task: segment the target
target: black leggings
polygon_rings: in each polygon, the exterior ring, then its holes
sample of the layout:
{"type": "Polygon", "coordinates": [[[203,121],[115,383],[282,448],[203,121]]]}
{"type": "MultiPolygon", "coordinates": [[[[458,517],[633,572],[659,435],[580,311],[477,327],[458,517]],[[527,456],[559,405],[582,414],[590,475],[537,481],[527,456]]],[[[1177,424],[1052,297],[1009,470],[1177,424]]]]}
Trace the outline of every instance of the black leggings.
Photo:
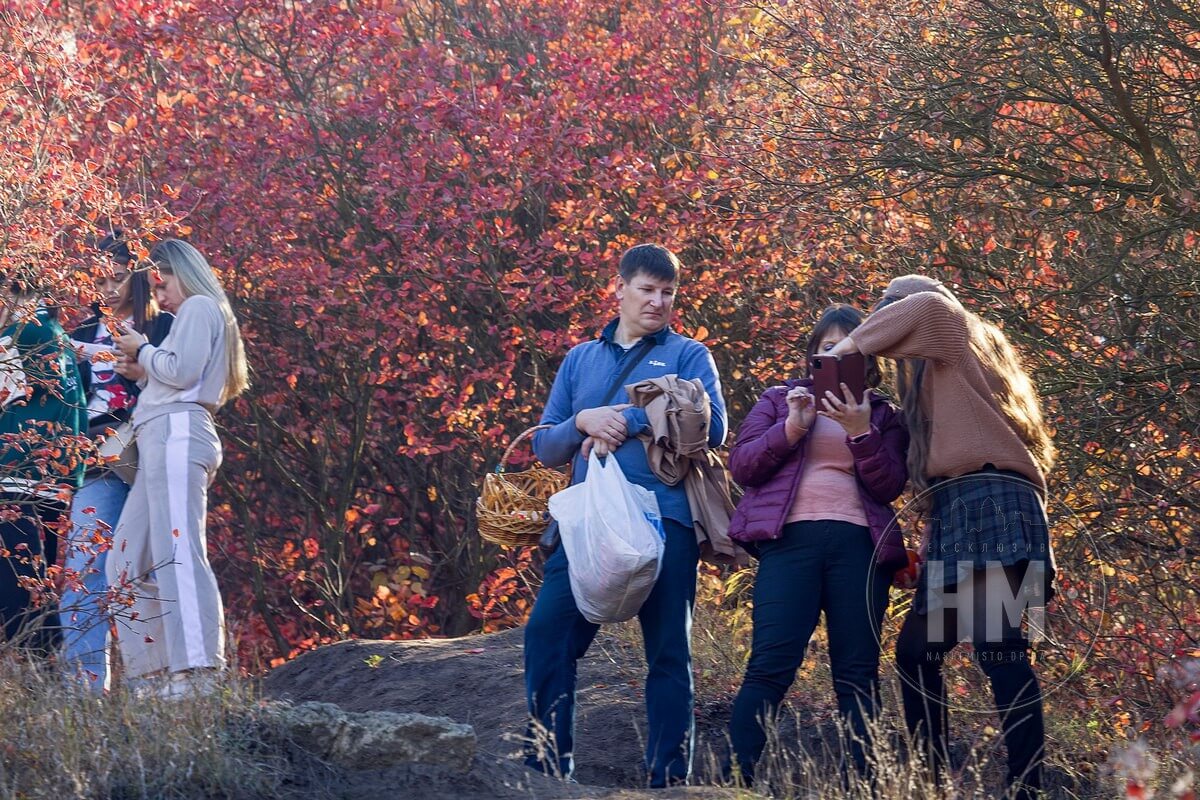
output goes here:
{"type": "Polygon", "coordinates": [[[0,643],[9,642],[46,654],[52,652],[60,635],[59,622],[56,606],[43,603],[35,607],[32,594],[25,584],[30,581],[45,581],[47,564],[52,563],[57,551],[57,534],[46,527],[54,524],[65,510],[61,503],[22,496],[0,495],[0,511],[11,513],[16,518],[9,521],[0,521],[0,624],[3,628],[3,638],[0,643]]]}
{"type": "MultiPolygon", "coordinates": [[[[1044,748],[1044,726],[1041,690],[1029,660],[1029,645],[1017,619],[1015,623],[1005,620],[999,635],[987,635],[985,612],[988,600],[980,571],[973,582],[973,630],[971,638],[975,652],[974,659],[990,681],[1008,752],[1008,784],[1018,798],[1032,797],[1041,786],[1041,766],[1044,748]]],[[[945,608],[926,614],[911,612],[905,619],[896,647],[896,660],[900,676],[906,726],[912,737],[924,746],[935,770],[944,765],[947,755],[948,706],[942,670],[944,659],[958,644],[958,614],[955,608],[945,608]],[[943,615],[940,620],[930,618],[934,615],[943,615]]],[[[1028,561],[1003,569],[1013,593],[1020,586],[1028,561]]]]}

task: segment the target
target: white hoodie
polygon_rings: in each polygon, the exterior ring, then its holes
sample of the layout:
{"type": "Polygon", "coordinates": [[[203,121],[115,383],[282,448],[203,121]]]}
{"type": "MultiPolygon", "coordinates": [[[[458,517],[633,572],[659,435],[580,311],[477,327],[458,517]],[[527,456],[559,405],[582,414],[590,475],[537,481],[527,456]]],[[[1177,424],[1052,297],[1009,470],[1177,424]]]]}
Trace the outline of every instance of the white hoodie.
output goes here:
{"type": "Polygon", "coordinates": [[[219,408],[228,374],[228,360],[225,342],[225,321],[219,305],[208,296],[196,295],[188,298],[181,304],[168,335],[160,345],[142,347],[137,359],[147,372],[132,421],[136,427],[159,415],[165,407],[177,403],[198,403],[215,412],[219,408]]]}

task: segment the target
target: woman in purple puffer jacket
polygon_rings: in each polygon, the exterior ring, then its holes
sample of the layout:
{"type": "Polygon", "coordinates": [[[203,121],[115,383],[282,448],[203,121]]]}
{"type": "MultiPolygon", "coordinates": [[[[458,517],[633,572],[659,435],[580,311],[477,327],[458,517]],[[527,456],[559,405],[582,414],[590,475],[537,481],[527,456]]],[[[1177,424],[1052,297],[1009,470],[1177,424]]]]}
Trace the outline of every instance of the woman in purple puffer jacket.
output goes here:
{"type": "MultiPolygon", "coordinates": [[[[865,773],[866,719],[877,712],[880,627],[894,570],[908,563],[902,537],[889,504],[905,489],[908,434],[898,410],[871,388],[863,398],[853,398],[843,384],[844,397],[813,398],[811,376],[768,389],[742,423],[730,456],[730,473],[746,489],[730,526],[730,535],[760,557],[754,590],[752,654],[733,711],[730,729],[733,761],[748,784],[767,740],[761,722],[773,719],[801,664],[822,610],[825,614],[834,687],[840,713],[848,724],[849,753],[859,774],[865,773]]],[[[837,305],[825,309],[807,344],[807,358],[826,352],[862,322],[863,314],[851,306],[837,305]]],[[[873,359],[868,359],[868,386],[879,386],[879,373],[873,359]]]]}

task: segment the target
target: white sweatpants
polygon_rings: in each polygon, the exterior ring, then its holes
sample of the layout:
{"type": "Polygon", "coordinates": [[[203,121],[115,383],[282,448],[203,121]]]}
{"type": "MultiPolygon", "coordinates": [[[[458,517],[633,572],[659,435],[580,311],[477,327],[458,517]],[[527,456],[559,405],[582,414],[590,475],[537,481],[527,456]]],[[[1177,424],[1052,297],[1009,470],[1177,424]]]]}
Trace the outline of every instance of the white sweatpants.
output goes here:
{"type": "Polygon", "coordinates": [[[128,586],[134,597],[131,614],[116,610],[117,636],[126,677],[134,678],[164,669],[173,672],[203,667],[225,667],[225,634],[222,599],[206,551],[207,490],[222,460],[221,447],[211,416],[197,405],[179,404],[180,409],[151,419],[137,427],[138,473],[115,530],[113,548],[107,557],[106,570],[110,587],[128,586]]]}

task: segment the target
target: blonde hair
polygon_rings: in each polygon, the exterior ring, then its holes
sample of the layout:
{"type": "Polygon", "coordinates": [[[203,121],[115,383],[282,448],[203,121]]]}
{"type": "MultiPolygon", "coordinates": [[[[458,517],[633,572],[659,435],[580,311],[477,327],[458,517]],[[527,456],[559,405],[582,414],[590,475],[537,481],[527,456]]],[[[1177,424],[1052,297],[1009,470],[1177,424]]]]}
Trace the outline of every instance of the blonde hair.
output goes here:
{"type": "MultiPolygon", "coordinates": [[[[969,346],[996,386],[993,395],[1002,413],[1027,449],[1044,476],[1053,466],[1056,455],[1048,427],[1044,421],[1038,396],[1029,375],[1008,339],[998,327],[964,308],[969,346]]],[[[920,397],[926,364],[924,359],[897,359],[896,364],[896,381],[910,435],[910,444],[907,458],[910,478],[919,497],[929,488],[926,470],[929,452],[929,421],[921,408],[920,397]]],[[[877,309],[920,291],[937,292],[962,307],[956,297],[940,282],[922,275],[906,275],[891,281],[877,309]]]]}
{"type": "Polygon", "coordinates": [[[1049,429],[1044,420],[1037,392],[1015,349],[997,326],[967,311],[970,328],[970,344],[975,355],[989,372],[997,379],[998,387],[993,394],[1001,411],[1016,431],[1044,475],[1049,473],[1055,462],[1056,454],[1049,429]]]}
{"type": "Polygon", "coordinates": [[[227,357],[228,371],[221,398],[222,404],[246,391],[249,387],[248,367],[238,323],[222,286],[205,257],[190,243],[177,239],[166,239],[155,246],[150,253],[151,259],[159,270],[175,276],[185,297],[200,295],[208,297],[217,303],[225,322],[225,344],[227,357]]]}

